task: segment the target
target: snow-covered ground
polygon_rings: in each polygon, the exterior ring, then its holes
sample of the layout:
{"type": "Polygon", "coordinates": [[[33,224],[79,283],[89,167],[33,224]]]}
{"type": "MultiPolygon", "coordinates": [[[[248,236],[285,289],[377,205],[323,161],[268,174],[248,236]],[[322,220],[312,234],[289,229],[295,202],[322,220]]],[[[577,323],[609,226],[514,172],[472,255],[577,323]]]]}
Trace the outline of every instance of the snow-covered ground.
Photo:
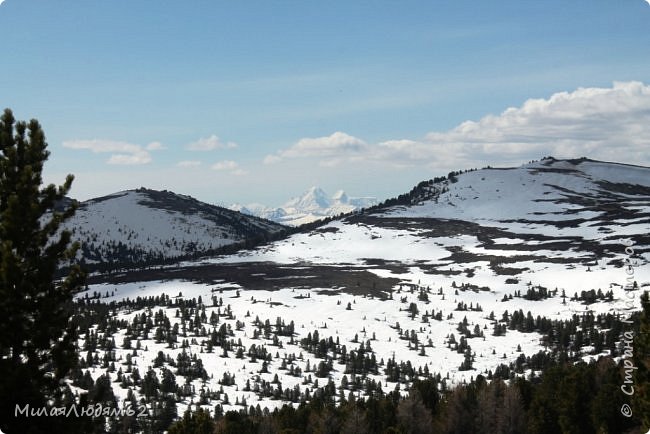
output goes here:
{"type": "MultiPolygon", "coordinates": [[[[273,355],[273,361],[268,364],[269,373],[261,374],[261,360],[253,364],[248,356],[238,360],[232,351],[226,359],[218,347],[211,353],[205,353],[205,339],[189,333],[187,339],[194,336],[197,342],[189,345],[188,353],[198,355],[211,378],[204,384],[200,379],[193,382],[196,392],[202,389],[223,390],[228,394],[230,405],[224,405],[225,410],[234,409],[235,400],[244,398],[248,404],[272,408],[281,405],[281,401],[259,398],[256,393],[243,391],[248,379],[252,384],[264,380],[271,382],[276,374],[283,388],[301,387],[313,390],[314,384],[302,384],[306,377],[315,374],[307,372],[309,363],[313,371],[320,361],[297,344],[310,333],[318,331],[320,338],[339,340],[350,351],[369,340],[377,361],[382,362],[379,375],[368,376],[380,382],[384,391],[393,390],[398,383],[386,382],[383,371],[389,359],[411,363],[416,369],[427,367],[430,372],[448,376],[450,386],[495,369],[500,364],[514,362],[520,354],[532,355],[544,348],[538,334],[508,330],[506,336],[492,337],[494,321],[489,319],[490,312],[499,320],[505,311],[513,312],[518,309],[551,319],[569,319],[573,314],[619,312],[626,317],[630,312],[623,289],[626,275],[621,268],[606,267],[587,273],[583,270],[539,270],[527,277],[534,286],[539,285],[566,290],[567,296],[597,287],[614,292],[614,302],[599,302],[587,306],[577,301],[567,301],[565,306],[559,296],[540,301],[531,301],[518,298],[504,302],[503,296],[526,290],[528,281],[515,285],[508,285],[488,271],[480,269],[474,278],[442,278],[424,273],[416,268],[397,276],[404,282],[419,283],[422,288],[428,288],[428,303],[420,300],[418,291],[410,292],[408,286],[396,287],[393,300],[351,295],[343,292],[335,295],[319,294],[319,288],[287,288],[277,291],[268,291],[240,288],[238,298],[233,283],[210,285],[179,281],[92,285],[88,291],[113,294],[102,301],[162,295],[189,299],[201,297],[206,305],[205,312],[208,318],[214,312],[233,311],[233,317],[227,320],[223,315],[219,325],[227,323],[234,334],[230,338],[241,343],[245,352],[253,345],[264,345],[273,355]],[[475,356],[474,369],[467,371],[458,370],[464,356],[446,346],[452,333],[459,340],[458,323],[465,318],[471,331],[477,325],[485,335],[467,340],[475,356]],[[275,324],[277,318],[295,322],[294,345],[287,336],[281,338],[282,346],[278,347],[263,338],[253,339],[255,318],[275,324]],[[302,377],[295,377],[280,369],[283,360],[289,360],[293,356],[299,358],[291,364],[302,369],[302,377]],[[400,339],[400,330],[415,331],[420,346],[410,349],[407,341],[400,339]],[[490,291],[459,291],[451,286],[455,281],[458,286],[467,283],[490,287],[490,291]],[[443,321],[431,319],[423,323],[421,314],[442,311],[443,321]],[[459,302],[481,307],[483,311],[456,311],[459,302]],[[235,385],[222,387],[219,383],[225,373],[235,376],[235,385]],[[420,313],[413,318],[407,309],[411,303],[416,303],[420,313]],[[223,307],[212,307],[210,299],[215,295],[223,300],[223,307]],[[244,324],[243,328],[237,329],[238,320],[244,324]],[[424,344],[424,356],[419,352],[424,344]]],[[[180,345],[170,350],[167,344],[148,339],[140,342],[142,349],[132,360],[142,376],[160,350],[175,360],[181,350],[180,345]]],[[[132,351],[119,348],[124,339],[124,329],[112,335],[118,346],[116,359],[122,363],[132,351]]],[[[346,367],[335,362],[330,378],[340,386],[346,367]]],[[[118,319],[132,320],[133,316],[149,312],[144,309],[137,311],[123,311],[116,314],[118,319]]],[[[643,286],[650,283],[648,268],[638,269],[637,279],[643,286]]],[[[175,316],[176,308],[165,308],[165,312],[173,324],[180,321],[175,316]]],[[[395,273],[380,269],[373,272],[395,278],[395,273]]],[[[116,387],[116,392],[124,400],[127,390],[116,387]]],[[[94,378],[104,373],[104,369],[92,368],[94,378]]],[[[637,310],[641,290],[635,292],[637,310]]],[[[182,376],[177,376],[177,384],[184,384],[182,376]]],[[[328,380],[320,378],[320,387],[328,380]]]]}
{"type": "MultiPolygon", "coordinates": [[[[238,267],[263,280],[278,279],[279,289],[271,291],[233,276],[211,283],[177,280],[92,284],[87,293],[108,294],[104,302],[165,294],[186,299],[202,297],[207,318],[218,311],[221,320],[215,327],[228,324],[234,341],[240,341],[245,353],[253,345],[264,345],[273,356],[268,365],[269,373],[260,373],[261,361],[251,362],[250,357],[236,358],[232,351],[226,359],[219,348],[207,354],[204,337],[188,334],[188,352],[199,355],[210,377],[205,384],[195,379],[194,389],[224,390],[230,402],[224,405],[223,394],[217,402],[232,410],[235,400],[271,408],[283,404],[244,390],[246,383],[272,382],[276,373],[283,389],[296,387],[314,392],[314,368],[322,361],[300,346],[300,341],[317,330],[320,338],[331,338],[352,351],[368,341],[379,365],[379,373],[368,377],[380,382],[384,391],[393,390],[398,383],[387,382],[384,370],[390,358],[443,375],[451,385],[515,361],[521,354],[532,355],[543,349],[539,334],[508,330],[505,336],[493,336],[494,325],[505,313],[518,311],[555,320],[585,314],[618,313],[625,317],[640,308],[640,293],[650,289],[650,169],[589,161],[575,162],[547,160],[512,169],[487,169],[459,174],[456,182],[445,181],[433,187],[440,193],[411,205],[405,205],[354,215],[258,248],[233,255],[180,264],[184,267],[238,267]],[[272,277],[255,271],[256,263],[319,274],[324,266],[330,273],[352,267],[392,281],[392,298],[385,292],[357,291],[352,287],[308,285],[304,277],[295,286],[288,277],[272,277]],[[253,338],[256,318],[275,324],[277,318],[296,324],[294,337],[280,336],[280,346],[263,337],[253,338]],[[451,334],[459,342],[458,323],[466,320],[468,329],[484,334],[466,339],[475,358],[472,370],[459,370],[464,355],[448,347],[451,334]],[[570,299],[577,293],[599,289],[604,293],[612,291],[612,302],[602,299],[590,304],[570,299]],[[516,295],[541,286],[555,293],[552,297],[533,302],[516,295]],[[622,262],[630,257],[634,260],[633,279],[629,281],[622,262]],[[235,385],[226,386],[218,384],[225,374],[235,374],[235,385]],[[282,361],[303,371],[294,377],[281,367],[282,361]],[[399,337],[406,332],[417,339],[417,346],[399,337]],[[639,288],[627,293],[624,286],[636,280],[639,288]],[[224,299],[221,306],[213,306],[212,297],[224,299]],[[422,317],[440,313],[440,320],[422,317]],[[468,305],[469,310],[458,310],[459,303],[468,305]],[[419,313],[408,311],[413,303],[419,313]]],[[[133,358],[142,375],[160,350],[174,358],[183,350],[150,339],[140,341],[142,349],[133,358]]],[[[119,348],[125,334],[123,329],[115,334],[117,360],[122,362],[131,351],[119,348]]],[[[346,368],[335,361],[329,378],[340,386],[346,368]]],[[[136,311],[118,310],[116,318],[130,320],[148,309],[136,311]]],[[[173,324],[179,321],[175,308],[163,308],[173,324]]],[[[105,371],[95,366],[92,370],[95,377],[105,371]]],[[[319,378],[321,388],[329,379],[319,378]]]]}

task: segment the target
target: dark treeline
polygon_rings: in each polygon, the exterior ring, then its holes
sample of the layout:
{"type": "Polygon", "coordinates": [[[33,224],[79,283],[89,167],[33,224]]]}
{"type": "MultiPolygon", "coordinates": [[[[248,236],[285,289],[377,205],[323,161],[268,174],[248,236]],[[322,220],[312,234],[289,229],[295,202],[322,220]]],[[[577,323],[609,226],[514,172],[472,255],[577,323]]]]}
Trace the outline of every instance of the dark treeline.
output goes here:
{"type": "Polygon", "coordinates": [[[444,390],[437,378],[414,382],[406,397],[395,390],[380,397],[373,396],[365,400],[355,399],[354,394],[336,405],[326,396],[295,407],[285,406],[271,412],[252,406],[247,409],[213,416],[203,410],[189,411],[168,429],[170,434],[206,432],[239,434],[256,433],[281,433],[285,434],[314,433],[446,433],[454,434],[543,433],[641,433],[641,417],[624,417],[620,409],[629,399],[620,389],[625,380],[623,366],[606,357],[597,362],[572,364],[555,363],[539,377],[517,378],[509,382],[498,379],[488,381],[480,375],[470,383],[460,385],[450,390],[444,390]]]}
{"type": "MultiPolygon", "coordinates": [[[[97,248],[86,242],[81,243],[81,249],[84,254],[79,264],[86,273],[109,273],[151,268],[175,264],[179,262],[221,255],[230,255],[244,249],[251,249],[274,241],[283,239],[296,232],[296,229],[288,227],[273,233],[248,235],[246,239],[212,249],[189,251],[184,255],[168,256],[145,249],[130,248],[119,242],[105,246],[108,253],[100,254],[97,248]],[[87,262],[86,258],[91,259],[102,260],[96,263],[87,262]]],[[[68,267],[62,267],[58,272],[61,277],[68,272],[68,267]]]]}

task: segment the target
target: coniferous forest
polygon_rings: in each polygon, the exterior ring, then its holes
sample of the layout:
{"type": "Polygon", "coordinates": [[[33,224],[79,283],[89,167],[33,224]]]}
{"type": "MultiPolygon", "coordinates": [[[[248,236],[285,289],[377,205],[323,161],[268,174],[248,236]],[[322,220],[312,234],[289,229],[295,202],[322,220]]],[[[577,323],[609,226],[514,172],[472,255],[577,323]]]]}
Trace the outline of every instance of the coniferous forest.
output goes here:
{"type": "MultiPolygon", "coordinates": [[[[181,415],[175,405],[187,391],[175,382],[174,374],[190,375],[196,379],[207,375],[199,357],[172,361],[161,352],[156,363],[176,367],[166,370],[161,382],[152,372],[138,373],[128,367],[120,376],[125,384],[139,389],[159,410],[156,415],[101,421],[118,432],[122,429],[151,432],[167,429],[173,433],[421,433],[641,433],[648,422],[648,345],[647,332],[650,326],[650,306],[647,292],[643,298],[644,311],[632,316],[633,326],[627,330],[637,336],[633,344],[620,341],[612,345],[619,362],[609,356],[589,363],[581,362],[574,352],[576,322],[570,321],[548,325],[545,337],[557,336],[546,351],[530,356],[522,356],[510,365],[503,364],[487,375],[478,375],[470,382],[449,388],[444,378],[434,373],[415,372],[408,366],[390,361],[378,363],[363,357],[363,351],[351,351],[345,358],[350,379],[338,384],[327,381],[328,341],[319,340],[315,330],[314,341],[305,340],[302,347],[309,352],[322,351],[323,364],[313,370],[313,375],[323,382],[311,396],[299,390],[284,390],[276,384],[263,384],[260,393],[294,402],[272,411],[242,402],[240,410],[224,412],[218,403],[210,413],[203,409],[207,398],[202,398],[181,415]],[[365,380],[367,374],[380,371],[388,380],[399,382],[397,390],[382,390],[382,384],[365,380]],[[633,417],[625,417],[620,410],[627,404],[633,410],[633,417]],[[626,350],[633,345],[634,357],[625,362],[626,350]],[[634,387],[631,397],[622,392],[622,387],[634,387]],[[633,373],[627,368],[631,363],[636,367],[633,373]],[[414,378],[410,381],[400,382],[400,378],[414,378]],[[530,368],[535,374],[523,375],[530,368]],[[361,390],[366,398],[357,398],[361,390]]],[[[277,362],[266,347],[252,348],[240,355],[235,343],[228,344],[228,331],[222,327],[221,333],[209,337],[208,351],[232,352],[231,356],[277,362]]],[[[95,382],[78,370],[72,376],[75,384],[87,389],[89,402],[116,402],[103,376],[95,382]]],[[[77,307],[89,323],[79,325],[81,331],[113,307],[93,300],[79,303],[77,307]]],[[[143,327],[142,333],[149,330],[160,339],[176,339],[173,330],[165,331],[166,318],[156,315],[150,325],[133,323],[133,329],[143,327]]],[[[116,369],[109,356],[93,361],[90,350],[87,359],[80,362],[81,368],[97,364],[111,370],[116,369]]],[[[96,349],[110,356],[112,342],[89,342],[88,350],[96,349]]],[[[279,324],[268,326],[268,342],[279,334],[293,332],[279,324]]],[[[165,300],[142,300],[134,301],[131,308],[137,309],[138,305],[164,304],[165,300]]],[[[120,325],[109,322],[97,329],[97,335],[120,325]]],[[[597,335],[595,329],[585,328],[585,335],[597,335]]],[[[610,319],[613,328],[621,327],[620,321],[610,319]]],[[[520,326],[515,321],[506,328],[513,330],[520,326]]],[[[181,314],[195,305],[181,306],[181,314]]],[[[260,337],[264,334],[265,326],[260,322],[260,337]]],[[[224,377],[221,384],[228,384],[229,379],[224,377]]]]}

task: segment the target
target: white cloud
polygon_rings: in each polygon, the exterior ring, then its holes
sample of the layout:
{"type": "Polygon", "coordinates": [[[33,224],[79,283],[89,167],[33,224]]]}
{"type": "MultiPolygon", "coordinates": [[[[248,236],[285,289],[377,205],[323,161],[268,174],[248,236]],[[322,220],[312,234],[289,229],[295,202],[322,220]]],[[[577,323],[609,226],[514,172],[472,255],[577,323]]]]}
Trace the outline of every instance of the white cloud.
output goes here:
{"type": "Polygon", "coordinates": [[[489,115],[477,121],[466,121],[449,131],[441,133],[429,133],[421,144],[401,149],[393,144],[385,144],[384,148],[392,150],[389,154],[409,159],[422,158],[434,158],[438,155],[452,154],[480,160],[495,157],[499,159],[510,157],[530,159],[552,154],[561,157],[587,156],[595,158],[632,161],[637,163],[641,159],[647,161],[647,150],[650,145],[650,87],[638,82],[614,83],[611,88],[580,88],[572,92],[559,92],[546,99],[529,99],[521,107],[509,108],[497,116],[489,115]]]}
{"type": "Polygon", "coordinates": [[[650,87],[639,82],[615,82],[611,88],[580,88],[574,91],[556,93],[545,99],[529,99],[519,107],[511,107],[497,115],[488,115],[477,121],[465,121],[449,131],[428,133],[422,140],[394,139],[370,145],[358,138],[339,131],[327,137],[302,139],[289,148],[267,156],[264,161],[267,165],[283,158],[315,158],[322,167],[346,164],[357,164],[361,161],[373,161],[392,167],[475,167],[487,164],[532,160],[547,155],[569,158],[584,156],[598,159],[650,165],[650,87]]]}
{"type": "Polygon", "coordinates": [[[337,165],[341,156],[348,155],[361,154],[367,150],[367,144],[362,140],[342,132],[336,132],[328,136],[313,138],[303,138],[287,149],[281,150],[272,155],[267,155],[264,159],[264,164],[273,164],[278,162],[285,158],[294,158],[321,157],[326,159],[322,164],[330,166],[337,165]]]}
{"type": "Polygon", "coordinates": [[[166,148],[162,143],[155,141],[156,142],[152,142],[147,145],[146,148],[149,151],[153,151],[166,149],[166,148]]]}
{"type": "Polygon", "coordinates": [[[240,167],[239,164],[234,161],[230,160],[225,160],[214,163],[211,167],[214,170],[227,172],[231,174],[240,176],[249,173],[240,167]]]}
{"type": "Polygon", "coordinates": [[[266,165],[274,164],[279,162],[283,159],[282,158],[276,155],[268,155],[263,159],[263,163],[266,165]]]}
{"type": "Polygon", "coordinates": [[[343,132],[335,132],[329,136],[316,138],[304,138],[300,140],[290,148],[280,152],[280,156],[293,158],[296,157],[322,156],[337,156],[343,153],[357,153],[363,150],[366,145],[364,141],[355,137],[349,135],[343,132]]]}
{"type": "Polygon", "coordinates": [[[182,167],[196,167],[201,165],[202,164],[201,161],[193,160],[185,160],[177,163],[177,166],[182,167]]]}
{"type": "Polygon", "coordinates": [[[212,169],[215,170],[233,170],[238,168],[238,164],[236,162],[229,160],[223,160],[225,161],[220,161],[212,165],[212,169]]]}
{"type": "Polygon", "coordinates": [[[80,140],[64,141],[63,146],[70,149],[85,150],[89,150],[95,153],[110,153],[112,154],[107,161],[108,164],[125,165],[137,165],[146,164],[152,161],[150,153],[139,145],[133,144],[126,142],[108,140],[94,139],[92,140],[80,140]]]}
{"type": "Polygon", "coordinates": [[[113,154],[107,162],[108,164],[121,165],[139,165],[146,164],[151,162],[151,156],[145,151],[134,154],[113,154]]]}
{"type": "Polygon", "coordinates": [[[194,142],[190,143],[185,147],[189,150],[196,151],[209,151],[219,149],[230,149],[235,148],[239,145],[233,142],[222,142],[219,137],[215,135],[211,135],[210,137],[205,138],[201,138],[194,142]]]}

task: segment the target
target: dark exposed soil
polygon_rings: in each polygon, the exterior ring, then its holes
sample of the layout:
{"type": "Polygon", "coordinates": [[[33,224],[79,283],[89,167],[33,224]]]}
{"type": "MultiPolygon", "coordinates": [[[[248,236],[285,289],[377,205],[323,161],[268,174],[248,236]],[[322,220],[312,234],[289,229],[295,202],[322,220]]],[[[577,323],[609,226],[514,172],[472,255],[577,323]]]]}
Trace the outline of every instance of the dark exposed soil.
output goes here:
{"type": "Polygon", "coordinates": [[[136,270],[125,273],[89,277],[87,284],[106,283],[112,284],[147,281],[179,279],[211,284],[227,282],[239,285],[245,289],[264,290],[278,290],[282,288],[315,288],[319,289],[338,288],[342,291],[356,295],[371,295],[383,299],[387,297],[391,289],[400,282],[397,278],[382,278],[363,267],[348,266],[344,267],[300,264],[290,265],[265,262],[252,262],[250,263],[220,264],[208,264],[185,267],[136,270]]]}

